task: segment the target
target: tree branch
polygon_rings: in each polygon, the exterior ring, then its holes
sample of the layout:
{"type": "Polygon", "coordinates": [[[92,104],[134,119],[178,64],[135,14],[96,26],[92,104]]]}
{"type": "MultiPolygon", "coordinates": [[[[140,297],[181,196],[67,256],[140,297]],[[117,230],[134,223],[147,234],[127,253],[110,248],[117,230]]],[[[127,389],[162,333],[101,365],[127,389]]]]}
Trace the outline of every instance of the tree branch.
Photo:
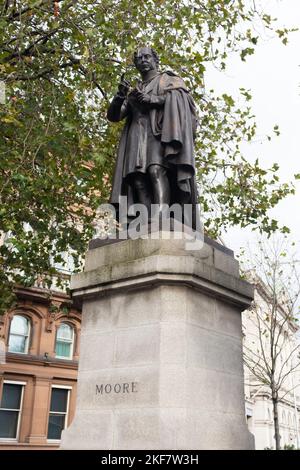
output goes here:
{"type": "MultiPolygon", "coordinates": [[[[49,0],[41,0],[40,2],[33,5],[34,6],[29,6],[18,11],[12,13],[6,18],[6,22],[7,21],[21,20],[21,18],[23,15],[32,11],[36,8],[39,8],[43,6],[48,4],[49,6],[49,0]]],[[[59,2],[64,1],[62,0],[56,0],[59,2]]]]}

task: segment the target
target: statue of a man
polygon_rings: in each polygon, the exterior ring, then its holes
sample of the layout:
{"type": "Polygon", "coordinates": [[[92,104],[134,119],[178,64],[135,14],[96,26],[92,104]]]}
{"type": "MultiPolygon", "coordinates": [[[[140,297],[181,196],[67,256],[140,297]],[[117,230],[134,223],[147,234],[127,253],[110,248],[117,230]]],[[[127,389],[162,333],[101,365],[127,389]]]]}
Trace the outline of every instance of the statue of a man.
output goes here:
{"type": "MultiPolygon", "coordinates": [[[[195,179],[194,141],[197,123],[195,104],[182,79],[170,71],[160,72],[158,68],[159,60],[155,51],[148,47],[141,47],[134,53],[134,63],[141,76],[135,88],[130,91],[130,85],[124,78],[119,85],[118,92],[112,100],[107,113],[108,121],[117,122],[126,117],[126,122],[120,141],[111,197],[111,203],[118,207],[120,195],[127,196],[128,200],[128,215],[130,218],[130,205],[137,203],[141,203],[147,206],[149,212],[151,204],[155,204],[160,212],[165,205],[170,206],[175,203],[197,205],[197,195],[195,179]]],[[[195,213],[189,225],[195,227],[195,213]]]]}

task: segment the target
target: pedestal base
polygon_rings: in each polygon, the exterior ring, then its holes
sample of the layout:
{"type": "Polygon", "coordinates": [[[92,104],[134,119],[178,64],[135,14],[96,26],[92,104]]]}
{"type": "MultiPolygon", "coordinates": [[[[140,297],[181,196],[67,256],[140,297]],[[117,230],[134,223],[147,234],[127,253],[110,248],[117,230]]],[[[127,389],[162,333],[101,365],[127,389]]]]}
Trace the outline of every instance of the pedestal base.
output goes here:
{"type": "Polygon", "coordinates": [[[85,272],[72,278],[73,297],[83,301],[81,344],[76,415],[69,429],[63,432],[61,449],[253,449],[253,438],[246,425],[243,382],[241,312],[250,305],[253,295],[252,287],[238,278],[238,264],[231,255],[207,243],[198,252],[185,251],[185,240],[128,240],[96,248],[88,252],[85,272]]]}

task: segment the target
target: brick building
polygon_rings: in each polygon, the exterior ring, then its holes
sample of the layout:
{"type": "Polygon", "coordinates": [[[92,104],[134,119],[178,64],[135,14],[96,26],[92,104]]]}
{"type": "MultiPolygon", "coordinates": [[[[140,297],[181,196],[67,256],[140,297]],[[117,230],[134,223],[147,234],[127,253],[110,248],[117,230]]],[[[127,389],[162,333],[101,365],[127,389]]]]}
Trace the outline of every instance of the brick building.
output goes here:
{"type": "Polygon", "coordinates": [[[0,319],[0,341],[5,354],[1,354],[0,362],[0,449],[54,449],[59,447],[61,431],[71,423],[74,414],[76,397],[76,385],[79,351],[79,344],[81,317],[80,312],[72,307],[69,297],[65,293],[46,290],[36,287],[17,290],[18,303],[0,319]]]}

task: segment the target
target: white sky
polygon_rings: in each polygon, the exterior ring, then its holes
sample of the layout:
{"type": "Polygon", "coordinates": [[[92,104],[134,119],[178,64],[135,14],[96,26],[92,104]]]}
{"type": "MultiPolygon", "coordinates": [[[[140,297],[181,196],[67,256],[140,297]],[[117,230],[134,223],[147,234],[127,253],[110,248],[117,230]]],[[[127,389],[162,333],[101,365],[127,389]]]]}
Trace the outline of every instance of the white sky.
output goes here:
{"type": "MultiPolygon", "coordinates": [[[[251,158],[258,157],[262,166],[270,168],[275,161],[280,165],[280,176],[283,181],[289,181],[295,173],[300,173],[300,31],[290,33],[288,46],[284,46],[277,38],[269,39],[257,46],[255,54],[247,58],[247,62],[243,62],[238,58],[232,58],[226,73],[220,73],[211,68],[206,75],[206,88],[213,88],[218,92],[227,91],[233,95],[237,94],[240,87],[251,89],[253,98],[252,106],[258,125],[258,135],[264,136],[271,133],[274,125],[278,123],[281,133],[279,137],[274,136],[271,142],[259,137],[255,143],[247,144],[245,148],[245,155],[251,158]]],[[[295,196],[288,197],[277,206],[272,212],[272,216],[291,229],[291,240],[300,241],[300,182],[298,182],[295,196]]],[[[280,26],[289,27],[300,27],[300,0],[263,0],[272,16],[278,18],[280,26]]],[[[253,245],[257,237],[251,230],[235,228],[229,230],[223,237],[225,243],[237,253],[241,247],[249,243],[253,245]]]]}

